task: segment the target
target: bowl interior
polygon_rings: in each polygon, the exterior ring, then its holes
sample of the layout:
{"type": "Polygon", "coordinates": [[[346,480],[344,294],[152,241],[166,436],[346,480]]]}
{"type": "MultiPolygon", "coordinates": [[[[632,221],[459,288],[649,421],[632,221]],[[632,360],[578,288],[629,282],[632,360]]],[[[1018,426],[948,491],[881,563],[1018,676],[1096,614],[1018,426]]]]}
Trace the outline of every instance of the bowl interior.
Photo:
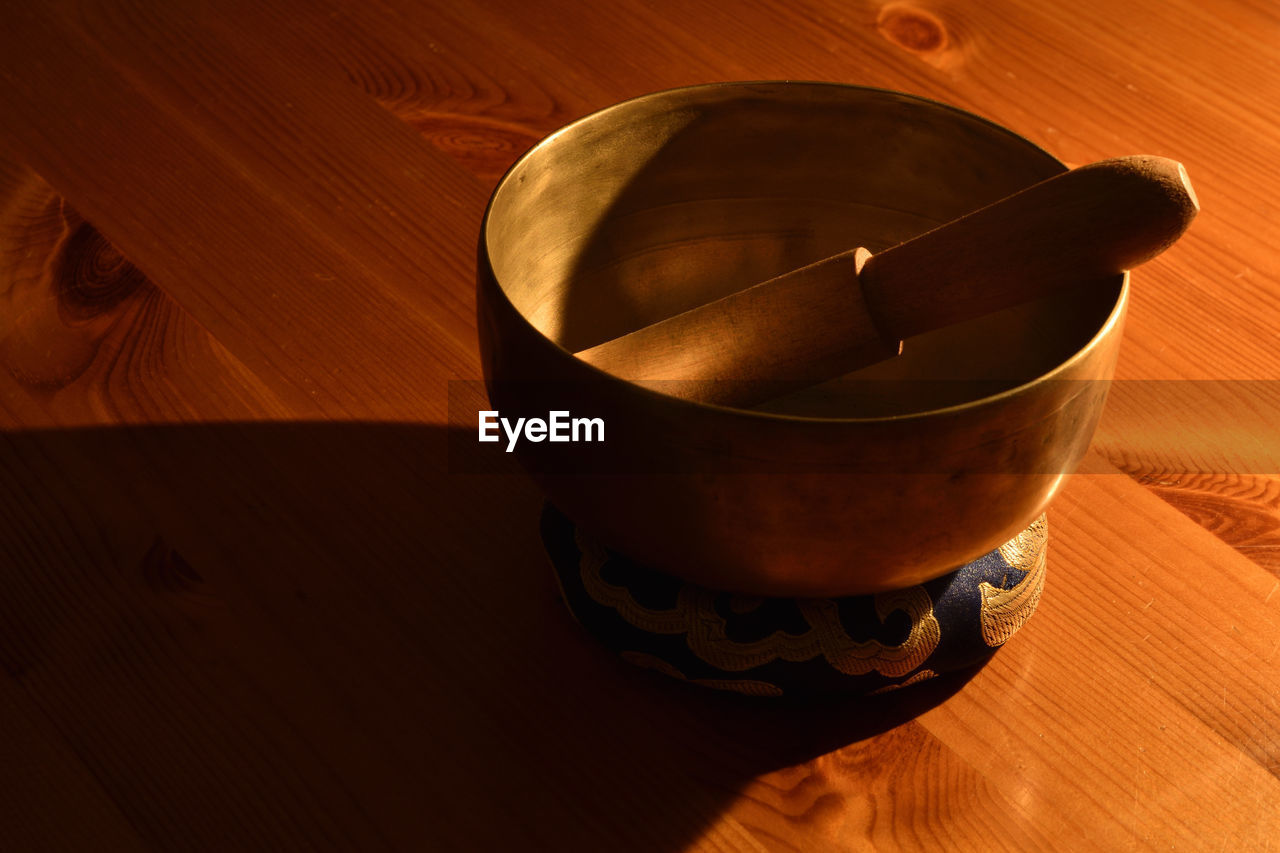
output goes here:
{"type": "MultiPolygon", "coordinates": [[[[485,240],[497,281],[513,305],[535,328],[565,349],[575,352],[857,245],[879,251],[1064,170],[1062,164],[1027,141],[970,114],[902,94],[831,84],[769,83],[697,87],[649,95],[596,113],[550,136],[517,163],[494,194],[485,240]]],[[[876,417],[931,410],[990,395],[1041,376],[1089,344],[1115,308],[1122,284],[1120,277],[909,340],[902,356],[765,405],[766,412],[831,418],[876,417]]]]}

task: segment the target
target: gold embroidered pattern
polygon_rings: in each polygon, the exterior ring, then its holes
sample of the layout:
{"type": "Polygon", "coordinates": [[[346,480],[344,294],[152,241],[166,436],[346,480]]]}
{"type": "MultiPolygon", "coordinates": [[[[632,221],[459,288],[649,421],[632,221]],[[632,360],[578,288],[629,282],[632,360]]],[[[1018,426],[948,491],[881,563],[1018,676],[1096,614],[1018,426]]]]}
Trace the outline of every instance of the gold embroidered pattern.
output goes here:
{"type": "Polygon", "coordinates": [[[904,687],[920,683],[937,677],[938,673],[928,669],[923,669],[903,681],[885,686],[871,691],[868,695],[878,695],[894,691],[904,687]]]}
{"type": "Polygon", "coordinates": [[[904,611],[911,623],[910,633],[901,645],[889,646],[874,640],[859,642],[852,640],[843,629],[835,601],[818,599],[797,600],[798,608],[811,629],[799,636],[777,631],[767,637],[749,642],[736,642],[727,637],[725,620],[714,608],[717,592],[687,584],[681,587],[674,608],[658,610],[639,605],[626,587],[608,583],[600,573],[609,556],[603,547],[576,530],[575,539],[581,553],[580,568],[584,588],[594,600],[617,611],[627,622],[645,631],[664,634],[686,634],[689,648],[701,659],[719,669],[732,672],[747,670],[780,659],[791,662],[810,660],[821,654],[832,667],[847,675],[863,675],[873,670],[890,677],[905,676],[921,664],[937,648],[941,633],[930,597],[920,586],[875,595],[875,609],[882,622],[894,611],[904,611]]]}
{"type": "Polygon", "coordinates": [[[992,648],[1002,645],[1022,626],[1035,610],[1042,593],[1047,562],[1047,521],[1042,515],[1025,531],[998,549],[1000,556],[1015,569],[1028,573],[1026,577],[1011,589],[1000,589],[987,582],[979,583],[981,599],[981,629],[984,642],[992,648]]]}

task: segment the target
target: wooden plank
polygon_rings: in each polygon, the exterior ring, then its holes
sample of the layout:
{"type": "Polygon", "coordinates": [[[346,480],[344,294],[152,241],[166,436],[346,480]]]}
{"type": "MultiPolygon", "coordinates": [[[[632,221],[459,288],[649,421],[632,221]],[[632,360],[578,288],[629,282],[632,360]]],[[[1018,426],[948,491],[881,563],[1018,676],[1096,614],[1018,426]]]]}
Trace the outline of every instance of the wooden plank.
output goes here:
{"type": "Polygon", "coordinates": [[[289,411],[252,373],[139,271],[30,169],[9,163],[0,197],[0,291],[6,298],[0,320],[0,422],[10,427],[71,426],[95,424],[285,418],[289,411]]]}
{"type": "MultiPolygon", "coordinates": [[[[404,442],[343,427],[328,439],[287,426],[263,427],[261,434],[242,426],[125,433],[17,439],[28,472],[9,470],[4,479],[37,517],[70,519],[43,529],[24,553],[57,555],[87,548],[82,557],[32,563],[33,578],[4,620],[14,644],[26,637],[55,637],[32,619],[88,626],[36,662],[27,653],[13,661],[63,724],[75,728],[84,753],[111,761],[117,794],[128,802],[155,799],[136,788],[138,775],[161,772],[150,764],[175,751],[203,763],[206,749],[233,749],[243,736],[235,720],[246,712],[270,733],[285,725],[301,743],[276,732],[261,762],[292,750],[319,750],[326,765],[341,767],[342,790],[332,781],[291,794],[290,820],[306,821],[317,797],[355,796],[359,805],[337,806],[346,823],[330,831],[371,839],[372,829],[357,815],[372,812],[380,828],[408,841],[428,830],[414,822],[414,792],[478,815],[477,791],[494,793],[492,781],[450,794],[416,787],[390,803],[379,798],[374,780],[389,770],[393,749],[426,757],[442,747],[435,731],[470,730],[472,717],[527,732],[526,713],[544,721],[536,743],[502,740],[512,796],[529,773],[546,774],[551,791],[537,803],[551,815],[564,815],[586,752],[618,739],[621,724],[632,738],[653,709],[647,700],[625,715],[617,703],[646,697],[658,685],[631,681],[570,631],[543,575],[511,561],[537,550],[528,530],[515,538],[523,547],[509,551],[509,533],[478,549],[476,540],[447,531],[475,530],[479,518],[506,525],[533,515],[527,495],[509,509],[498,508],[482,477],[448,490],[457,515],[441,515],[430,522],[389,509],[413,493],[443,493],[429,453],[397,479],[384,474],[377,495],[359,484],[364,471],[394,471],[381,457],[404,442]],[[178,689],[162,699],[148,692],[149,745],[129,740],[132,729],[124,717],[79,715],[70,690],[106,706],[127,705],[140,679],[178,689]],[[587,675],[614,698],[569,712],[584,701],[570,692],[542,698],[546,683],[587,675]],[[452,568],[457,584],[441,592],[435,575],[414,570],[416,551],[452,568]],[[431,672],[458,685],[445,707],[436,687],[413,678],[412,670],[431,672]],[[90,646],[118,663],[97,673],[75,663],[90,646]],[[165,472],[120,490],[139,465],[165,472]],[[205,738],[199,748],[178,745],[198,720],[205,738]],[[477,639],[454,664],[442,652],[462,649],[450,635],[477,639]],[[110,587],[92,581],[102,565],[116,565],[110,587]],[[348,459],[338,469],[313,470],[312,459],[348,459]],[[465,675],[479,668],[491,673],[492,686],[478,685],[465,675]],[[64,575],[69,583],[42,589],[35,577],[64,575]],[[84,530],[103,531],[118,544],[83,539],[84,530]],[[561,771],[545,769],[558,755],[574,757],[561,771]],[[355,718],[333,715],[335,695],[355,718]],[[524,630],[555,638],[531,646],[524,630]],[[363,529],[344,527],[342,518],[364,518],[363,529]],[[286,508],[262,518],[260,506],[286,508]],[[385,668],[395,660],[408,667],[398,672],[385,668]],[[596,711],[608,725],[589,723],[596,711]],[[217,530],[201,520],[221,519],[217,530]],[[369,661],[387,661],[370,673],[369,661]]],[[[1224,765],[1223,738],[1235,738],[1256,752],[1268,730],[1249,731],[1227,716],[1210,721],[1222,730],[1215,739],[1199,722],[1207,707],[1189,715],[1149,690],[1145,715],[1125,706],[1129,673],[1115,656],[1059,655],[1069,665],[1043,672],[1029,667],[1053,653],[1107,642],[1106,633],[1084,631],[1096,604],[1085,576],[1079,604],[1057,618],[1039,616],[987,672],[946,705],[957,716],[919,732],[896,732],[804,763],[752,783],[739,821],[760,835],[846,839],[872,801],[861,790],[929,790],[936,773],[947,782],[910,837],[979,837],[998,829],[992,815],[1011,814],[1013,837],[1034,842],[1050,820],[1066,830],[1113,824],[1115,816],[1081,794],[1062,799],[1063,771],[1041,773],[1038,798],[1030,800],[1001,781],[1022,778],[1017,769],[989,762],[993,726],[1022,755],[1036,752],[1026,729],[1008,725],[1004,707],[1025,705],[1024,718],[1041,721],[1065,715],[1087,722],[1103,717],[1119,743],[1162,723],[1164,744],[1139,766],[1179,787],[1182,775],[1224,765]],[[976,736],[987,746],[977,755],[965,754],[976,736]]],[[[705,785],[727,792],[763,771],[780,754],[748,745],[751,731],[788,724],[786,713],[741,711],[726,733],[722,709],[710,717],[658,689],[674,729],[653,732],[676,755],[691,751],[693,782],[680,796],[706,797],[705,785]]],[[[1171,579],[1185,581],[1190,567],[1223,563],[1220,544],[1189,546],[1184,533],[1162,555],[1171,579]]],[[[264,776],[273,792],[293,790],[277,764],[221,765],[211,785],[264,776]]],[[[644,740],[622,748],[636,784],[654,784],[673,768],[639,755],[657,744],[644,740]]],[[[1188,661],[1170,654],[1154,673],[1176,696],[1185,691],[1175,680],[1188,661]]],[[[1161,505],[1124,477],[1111,476],[1125,504],[1161,505]]],[[[1258,679],[1232,708],[1264,712],[1258,693],[1273,682],[1259,669],[1258,679]]],[[[1144,802],[1134,814],[1143,825],[1159,826],[1170,805],[1144,802]]],[[[214,798],[253,830],[263,818],[242,802],[214,798]]],[[[1219,815],[1220,826],[1238,820],[1252,800],[1240,796],[1219,815]]],[[[886,844],[906,829],[883,821],[872,828],[886,844]]],[[[1091,493],[1063,509],[1071,520],[1099,499],[1091,493]]],[[[1143,587],[1130,585],[1119,607],[1141,608],[1143,587]]],[[[160,800],[180,814],[199,806],[177,795],[160,800]]],[[[1091,544],[1098,521],[1091,517],[1075,533],[1091,544]]],[[[1241,639],[1261,657],[1265,635],[1241,639]]],[[[1189,661],[1206,672],[1223,671],[1213,659],[1189,661]]],[[[1209,683],[1198,700],[1211,707],[1217,685],[1209,683]]],[[[154,813],[137,817],[167,838],[154,813]]],[[[826,720],[837,745],[842,731],[833,713],[826,720]]],[[[1253,613],[1242,612],[1241,624],[1267,624],[1253,613]]],[[[1096,510],[1103,520],[1116,516],[1114,505],[1096,510]]],[[[1255,775],[1247,790],[1267,794],[1255,775]]],[[[1057,748],[1078,742],[1059,732],[1057,748]]],[[[532,831],[543,824],[520,810],[532,831]]],[[[1224,806],[1210,795],[1202,808],[1224,806]]],[[[783,750],[784,762],[804,752],[783,750]]],[[[1240,597],[1223,589],[1223,601],[1240,597]]],[[[1227,578],[1240,567],[1223,566],[1227,578]]],[[[484,833],[468,821],[466,832],[484,833]]],[[[1251,778],[1247,763],[1238,778],[1251,778]]]]}
{"type": "MultiPolygon", "coordinates": [[[[1277,371],[1277,225],[1267,217],[1277,117],[1253,106],[1277,92],[1278,17],[1262,4],[1141,3],[1105,10],[1024,3],[839,6],[818,1],[735,9],[720,4],[388,3],[206,11],[141,3],[7,9],[0,62],[0,140],[49,179],[18,237],[0,239],[8,280],[24,283],[0,309],[0,469],[0,660],[4,661],[5,779],[44,769],[0,814],[8,839],[176,846],[431,846],[437,849],[739,849],[1264,847],[1276,824],[1278,591],[1274,566],[1275,481],[1266,471],[1203,472],[1175,481],[1161,475],[1190,459],[1185,443],[1143,456],[1118,428],[1096,458],[1053,507],[1050,582],[1038,617],[973,681],[913,722],[866,719],[865,705],[775,709],[701,696],[618,666],[565,619],[538,554],[535,492],[514,474],[449,475],[444,383],[476,372],[470,311],[470,255],[486,190],[520,146],[582,112],[647,90],[705,79],[813,76],[911,89],[989,114],[1074,162],[1144,149],[1185,159],[1207,211],[1177,253],[1138,275],[1122,378],[1271,378],[1277,371]],[[56,192],[150,281],[68,303],[34,261],[81,228],[51,214],[56,192]],[[281,416],[400,422],[231,424],[281,416]],[[34,426],[131,423],[115,430],[30,431],[34,426]]],[[[22,169],[3,171],[4,198],[35,194],[22,169]]]]}
{"type": "Polygon", "coordinates": [[[1148,488],[1197,525],[1209,531],[1273,575],[1280,575],[1277,551],[1280,511],[1276,488],[1280,485],[1280,434],[1274,425],[1280,420],[1280,384],[1274,380],[1219,380],[1195,381],[1119,381],[1112,384],[1105,411],[1093,442],[1093,453],[1148,488]]]}
{"type": "Polygon", "coordinates": [[[777,849],[814,850],[891,849],[1021,850],[1050,848],[1055,837],[1079,834],[1078,818],[1051,808],[1032,812],[1027,803],[1012,799],[979,768],[918,722],[911,722],[871,740],[853,743],[801,764],[767,773],[752,783],[732,809],[750,829],[777,849]]]}
{"type": "Polygon", "coordinates": [[[274,38],[289,37],[291,53],[313,63],[316,73],[333,74],[351,82],[473,174],[489,189],[520,153],[552,131],[613,100],[614,94],[605,81],[579,73],[558,53],[517,31],[485,8],[373,3],[314,3],[303,9],[272,6],[252,9],[250,13],[268,22],[274,38]]]}
{"type": "Polygon", "coordinates": [[[536,546],[536,499],[523,483],[495,475],[454,480],[436,469],[438,453],[384,465],[405,430],[430,447],[431,427],[240,424],[29,433],[5,437],[0,493],[5,519],[45,521],[3,527],[0,549],[21,558],[7,573],[0,641],[3,659],[150,843],[263,847],[297,838],[319,846],[432,846],[438,849],[503,849],[537,840],[560,849],[656,849],[700,836],[734,786],[710,789],[689,773],[688,747],[652,725],[656,702],[692,724],[696,711],[590,645],[564,612],[536,546]],[[570,688],[583,678],[600,687],[585,694],[570,688]],[[446,507],[422,503],[438,493],[450,496],[446,507]],[[374,490],[365,479],[368,470],[384,471],[374,490]]]}
{"type": "Polygon", "coordinates": [[[1178,845],[1253,848],[1275,833],[1280,817],[1272,806],[1280,792],[1280,721],[1274,687],[1280,674],[1280,624],[1274,580],[1205,532],[1183,525],[1177,513],[1122,473],[1076,477],[1050,515],[1052,538],[1048,586],[1037,616],[964,689],[905,728],[760,777],[733,808],[761,837],[837,839],[848,850],[866,840],[879,846],[993,849],[1132,849],[1178,845]]]}
{"type": "Polygon", "coordinates": [[[46,68],[58,56],[76,79],[25,73],[6,99],[19,121],[8,126],[9,143],[148,276],[293,407],[403,419],[431,413],[442,420],[439,363],[454,376],[475,375],[473,318],[467,306],[452,297],[471,276],[470,251],[459,237],[443,239],[449,229],[465,229],[471,242],[484,194],[468,177],[366,97],[342,87],[319,93],[271,59],[191,47],[175,58],[213,66],[191,72],[192,91],[173,92],[171,78],[156,72],[148,79],[113,65],[117,56],[74,28],[36,19],[30,9],[19,40],[29,51],[12,54],[10,67],[46,68]],[[386,224],[385,241],[344,239],[348,232],[366,235],[386,224]],[[337,140],[320,150],[310,140],[340,134],[353,146],[345,150],[337,140]],[[277,127],[278,145],[259,145],[260,127],[277,127]],[[42,145],[50,135],[76,140],[77,150],[42,145]],[[213,108],[237,118],[230,125],[213,125],[213,108]],[[205,73],[225,75],[209,90],[205,73]]]}
{"type": "Polygon", "coordinates": [[[93,774],[62,735],[39,711],[11,676],[0,683],[0,718],[4,719],[5,737],[0,743],[0,764],[9,779],[22,781],[8,786],[0,800],[0,827],[4,828],[6,845],[25,850],[86,849],[93,847],[126,850],[145,850],[141,835],[133,828],[93,774]],[[66,804],[76,804],[73,816],[66,804]]]}
{"type": "Polygon", "coordinates": [[[1253,848],[1275,834],[1280,818],[1272,805],[1280,794],[1280,718],[1273,689],[1280,675],[1278,602],[1265,599],[1275,580],[1204,532],[1180,524],[1178,514],[1122,475],[1079,477],[1049,517],[1054,537],[1049,585],[1034,623],[976,679],[989,689],[966,691],[922,720],[925,726],[984,770],[987,777],[1036,812],[1046,808],[1080,814],[1079,837],[1104,850],[1179,844],[1253,848]],[[1119,506],[1140,509],[1118,516],[1119,506]]]}

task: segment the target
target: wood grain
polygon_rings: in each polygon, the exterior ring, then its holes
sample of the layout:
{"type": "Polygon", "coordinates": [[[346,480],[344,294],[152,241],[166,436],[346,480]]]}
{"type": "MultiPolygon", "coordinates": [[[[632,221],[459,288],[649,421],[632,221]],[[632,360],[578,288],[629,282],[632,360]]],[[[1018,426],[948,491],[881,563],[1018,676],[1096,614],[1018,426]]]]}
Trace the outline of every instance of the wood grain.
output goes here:
{"type": "Polygon", "coordinates": [[[1143,470],[1135,478],[1200,526],[1247,555],[1255,563],[1280,578],[1280,478],[1265,475],[1243,476],[1236,474],[1159,474],[1143,470]]]}
{"type": "Polygon", "coordinates": [[[285,418],[287,411],[265,385],[144,275],[40,177],[29,170],[12,166],[6,176],[0,223],[0,297],[5,301],[0,323],[0,413],[7,427],[72,426],[112,422],[137,423],[202,420],[285,418]]]}
{"type": "Polygon", "coordinates": [[[1268,391],[1280,376],[1280,226],[1273,215],[1280,126],[1280,14],[1247,0],[1099,3],[799,0],[787,4],[372,1],[368,3],[166,4],[128,0],[9,4],[0,14],[0,718],[0,834],[13,849],[864,850],[868,849],[1266,849],[1280,827],[1280,490],[1268,391]],[[586,112],[653,89],[715,79],[823,78],[902,89],[977,110],[1076,164],[1140,150],[1176,158],[1192,173],[1204,212],[1177,247],[1137,272],[1120,373],[1094,452],[1051,509],[1050,571],[1039,614],[979,673],[858,703],[768,705],[706,695],[623,666],[590,642],[562,611],[536,535],[539,495],[504,459],[473,475],[450,470],[449,446],[468,439],[462,415],[484,401],[469,380],[478,378],[472,298],[475,233],[491,185],[525,145],[586,112]],[[1157,395],[1147,380],[1176,380],[1157,395]]]}

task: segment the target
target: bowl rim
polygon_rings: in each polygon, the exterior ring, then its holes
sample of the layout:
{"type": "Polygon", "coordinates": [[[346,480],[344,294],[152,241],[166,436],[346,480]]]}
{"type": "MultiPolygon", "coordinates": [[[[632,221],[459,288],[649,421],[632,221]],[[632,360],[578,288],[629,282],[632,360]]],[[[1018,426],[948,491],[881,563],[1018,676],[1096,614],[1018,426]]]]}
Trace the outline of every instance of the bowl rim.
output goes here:
{"type": "Polygon", "coordinates": [[[787,79],[760,79],[692,84],[643,93],[592,111],[551,132],[522,153],[504,172],[491,190],[480,224],[479,259],[484,265],[483,270],[496,286],[497,294],[528,328],[550,345],[605,381],[634,393],[651,396],[665,404],[719,412],[730,416],[762,419],[774,422],[793,422],[811,424],[886,424],[957,415],[976,409],[999,404],[1027,393],[1033,387],[1069,372],[1102,343],[1124,319],[1130,295],[1130,270],[1122,273],[1117,297],[1106,319],[1084,345],[1049,371],[1003,391],[939,408],[869,417],[820,416],[770,412],[690,400],[663,393],[618,377],[582,360],[543,333],[512,303],[493,268],[489,248],[490,220],[497,197],[512,176],[525,162],[575,128],[630,105],[689,92],[758,87],[824,87],[886,95],[950,112],[988,127],[1043,154],[1065,171],[1070,168],[1052,153],[1018,133],[992,120],[962,108],[929,97],[887,88],[832,81],[787,79]]]}

